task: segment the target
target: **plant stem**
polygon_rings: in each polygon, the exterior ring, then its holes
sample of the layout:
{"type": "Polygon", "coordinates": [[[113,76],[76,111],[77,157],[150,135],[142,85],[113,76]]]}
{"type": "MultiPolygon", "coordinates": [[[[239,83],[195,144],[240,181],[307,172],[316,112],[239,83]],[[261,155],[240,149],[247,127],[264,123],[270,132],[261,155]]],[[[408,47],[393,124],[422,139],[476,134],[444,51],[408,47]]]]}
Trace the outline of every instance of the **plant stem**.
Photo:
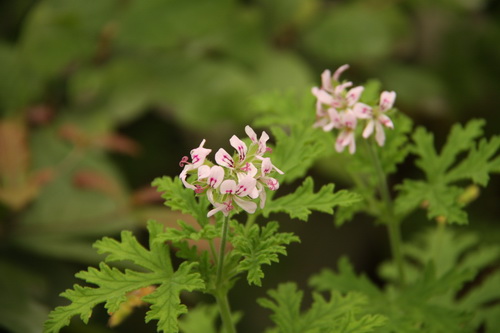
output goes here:
{"type": "Polygon", "coordinates": [[[225,249],[227,241],[227,236],[229,228],[229,216],[225,216],[223,222],[221,241],[219,254],[219,258],[217,262],[216,290],[215,295],[224,328],[225,328],[226,333],[236,333],[234,325],[231,318],[231,313],[227,296],[228,291],[223,285],[222,280],[224,267],[225,249]]]}
{"type": "Polygon", "coordinates": [[[371,142],[366,144],[371,158],[375,166],[379,185],[379,190],[382,200],[384,201],[386,210],[384,220],[387,226],[389,235],[390,244],[392,255],[398,269],[399,281],[403,286],[405,283],[405,276],[402,252],[402,240],[400,226],[400,222],[396,217],[394,213],[394,208],[388,185],[386,176],[384,172],[378,155],[375,149],[373,139],[371,142]]]}
{"type": "Polygon", "coordinates": [[[223,325],[225,329],[225,333],[236,333],[236,330],[231,318],[231,313],[227,296],[227,292],[221,292],[216,295],[216,299],[219,309],[222,320],[223,325]]]}
{"type": "Polygon", "coordinates": [[[220,290],[223,272],[224,261],[225,255],[225,249],[227,241],[227,237],[229,226],[229,216],[225,216],[223,222],[221,241],[220,246],[219,253],[219,257],[217,265],[216,287],[219,291],[220,290]]]}

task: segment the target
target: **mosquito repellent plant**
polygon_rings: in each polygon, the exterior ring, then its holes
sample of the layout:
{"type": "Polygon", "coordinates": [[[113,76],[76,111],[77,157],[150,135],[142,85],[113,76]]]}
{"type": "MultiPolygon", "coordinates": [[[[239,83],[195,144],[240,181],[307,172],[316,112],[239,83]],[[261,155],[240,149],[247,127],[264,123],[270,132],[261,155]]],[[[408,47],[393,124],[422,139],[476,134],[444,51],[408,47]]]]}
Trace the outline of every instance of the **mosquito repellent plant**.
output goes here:
{"type": "MultiPolygon", "coordinates": [[[[500,325],[500,273],[499,269],[500,247],[483,242],[476,235],[455,227],[470,222],[465,208],[488,183],[490,174],[500,172],[500,137],[484,138],[483,133],[484,120],[472,120],[466,124],[453,126],[444,147],[436,150],[433,134],[421,127],[413,128],[412,121],[394,108],[397,94],[393,91],[380,91],[378,81],[370,81],[364,86],[340,79],[349,66],[343,65],[332,74],[328,69],[321,76],[321,86],[315,87],[303,97],[292,95],[268,95],[258,98],[255,108],[259,114],[252,126],[270,128],[270,136],[264,130],[259,136],[250,125],[244,128],[247,138],[234,135],[228,140],[235,153],[230,153],[223,147],[214,152],[205,140],[180,161],[181,170],[178,177],[158,177],[152,184],[161,192],[168,207],[194,219],[196,226],[179,219],[177,228],[168,228],[152,220],[148,222],[149,244],[144,248],[130,231],[123,231],[120,240],[105,238],[94,243],[97,251],[107,256],[99,266],[76,274],[90,286],[77,285],[61,294],[71,302],[53,310],[45,324],[44,333],[57,333],[76,315],[88,323],[95,305],[102,303],[113,319],[118,321],[136,305],[149,306],[145,321],[156,320],[158,332],[237,332],[239,315],[232,312],[227,294],[239,292],[234,288],[237,277],[243,276],[250,285],[261,286],[265,275],[265,266],[277,263],[290,244],[299,242],[299,235],[280,231],[276,213],[287,213],[290,218],[308,221],[312,211],[334,214],[337,226],[350,221],[358,213],[363,213],[386,227],[392,258],[380,266],[378,284],[355,272],[347,256],[339,260],[336,270],[325,270],[311,277],[312,303],[306,310],[302,305],[303,293],[289,278],[256,302],[269,311],[274,326],[265,331],[287,333],[352,332],[494,332],[500,325]],[[332,183],[315,190],[313,178],[307,174],[313,165],[321,165],[323,170],[343,168],[352,181],[353,188],[335,191],[332,183]],[[429,228],[414,239],[402,236],[401,225],[417,209],[425,209],[429,228]],[[405,160],[412,160],[423,175],[418,179],[405,179],[395,186],[387,180],[405,160]],[[213,304],[202,304],[188,308],[181,300],[184,292],[201,293],[213,296],[213,304]],[[286,194],[279,192],[280,184],[295,185],[298,179],[302,184],[286,194]],[[171,257],[174,253],[182,262],[174,266],[171,257]],[[116,264],[127,261],[126,270],[116,264]]],[[[331,264],[325,255],[325,266],[331,264]]]]}

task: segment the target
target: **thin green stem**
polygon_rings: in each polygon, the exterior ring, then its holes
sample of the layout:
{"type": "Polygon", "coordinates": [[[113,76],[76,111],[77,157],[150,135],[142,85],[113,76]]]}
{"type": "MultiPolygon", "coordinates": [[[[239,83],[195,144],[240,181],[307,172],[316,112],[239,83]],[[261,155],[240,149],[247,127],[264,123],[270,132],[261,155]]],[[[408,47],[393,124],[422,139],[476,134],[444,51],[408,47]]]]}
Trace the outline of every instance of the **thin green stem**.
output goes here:
{"type": "Polygon", "coordinates": [[[221,241],[218,261],[217,262],[216,291],[215,295],[222,321],[223,325],[225,328],[226,333],[236,333],[235,327],[231,318],[231,313],[229,304],[227,296],[228,291],[223,284],[224,263],[225,255],[225,250],[226,246],[230,220],[229,216],[225,216],[223,222],[221,241]]]}
{"type": "Polygon", "coordinates": [[[227,292],[223,292],[216,295],[216,299],[219,309],[222,320],[223,325],[226,333],[236,333],[236,330],[231,318],[231,313],[227,296],[227,292]]]}
{"type": "Polygon", "coordinates": [[[389,189],[386,176],[384,172],[378,155],[375,149],[373,140],[366,145],[375,167],[379,185],[379,191],[382,199],[385,204],[385,213],[383,219],[387,225],[389,236],[391,251],[398,270],[399,279],[401,284],[405,284],[405,276],[402,252],[402,240],[400,226],[400,222],[395,216],[393,203],[389,189]]]}
{"type": "Polygon", "coordinates": [[[224,262],[225,254],[225,249],[227,241],[227,236],[229,228],[229,216],[225,216],[223,222],[222,233],[219,253],[219,257],[217,266],[216,287],[218,289],[220,289],[222,279],[224,262]]]}

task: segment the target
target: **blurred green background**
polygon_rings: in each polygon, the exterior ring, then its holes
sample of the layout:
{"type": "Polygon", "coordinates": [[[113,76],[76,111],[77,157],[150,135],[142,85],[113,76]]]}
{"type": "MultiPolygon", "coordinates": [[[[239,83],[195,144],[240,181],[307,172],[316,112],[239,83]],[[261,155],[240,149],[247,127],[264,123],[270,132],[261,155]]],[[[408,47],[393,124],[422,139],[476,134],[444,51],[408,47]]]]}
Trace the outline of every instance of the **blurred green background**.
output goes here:
{"type": "MultiPolygon", "coordinates": [[[[351,68],[343,77],[361,83],[374,77],[382,81],[384,89],[398,91],[397,108],[436,133],[437,141],[441,143],[452,123],[480,117],[487,119],[486,131],[489,135],[498,133],[498,93],[500,89],[500,1],[491,0],[360,0],[356,1],[296,0],[0,0],[0,332],[39,333],[49,310],[65,301],[57,295],[75,282],[74,273],[100,260],[90,244],[104,235],[116,236],[121,229],[133,229],[143,237],[145,221],[152,217],[172,226],[177,216],[162,206],[160,198],[149,185],[156,176],[179,174],[178,161],[205,137],[212,148],[229,146],[228,139],[232,134],[243,136],[243,127],[254,119],[253,98],[263,93],[277,91],[308,94],[312,85],[318,85],[320,72],[349,63],[351,68]]],[[[308,276],[325,266],[333,266],[339,255],[349,253],[358,269],[372,274],[377,263],[388,255],[384,230],[362,219],[335,230],[330,217],[314,213],[309,223],[284,220],[281,229],[297,232],[303,243],[291,246],[288,257],[267,270],[263,288],[249,287],[241,280],[231,295],[234,309],[245,313],[240,326],[242,332],[260,332],[268,324],[267,313],[259,309],[254,300],[281,281],[295,280],[304,286],[308,276]]],[[[63,332],[155,332],[154,322],[144,326],[141,309],[123,325],[113,329],[107,328],[105,311],[99,308],[88,327],[77,320],[63,332]]],[[[476,229],[489,228],[500,211],[497,179],[478,202],[470,207],[480,216],[476,229]]],[[[344,179],[312,170],[318,182],[334,181],[345,185],[344,179]]],[[[187,305],[210,300],[197,295],[186,298],[187,305]]],[[[303,112],[314,112],[314,105],[303,112]]]]}

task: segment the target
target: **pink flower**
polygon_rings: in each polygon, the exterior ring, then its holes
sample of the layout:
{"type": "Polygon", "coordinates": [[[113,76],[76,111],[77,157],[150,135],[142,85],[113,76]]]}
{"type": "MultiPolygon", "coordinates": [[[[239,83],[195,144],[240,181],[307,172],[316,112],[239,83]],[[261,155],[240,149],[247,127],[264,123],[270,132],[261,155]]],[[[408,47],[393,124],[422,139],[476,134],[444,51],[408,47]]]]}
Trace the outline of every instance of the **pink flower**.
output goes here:
{"type": "Polygon", "coordinates": [[[256,203],[248,199],[245,199],[254,189],[256,185],[256,180],[252,177],[248,176],[238,183],[231,179],[222,181],[219,190],[223,197],[222,202],[213,202],[213,197],[209,196],[209,199],[215,207],[207,214],[208,218],[221,210],[226,217],[234,208],[233,202],[235,203],[244,210],[249,213],[254,213],[257,207],[256,203]]]}
{"type": "Polygon", "coordinates": [[[391,119],[384,113],[392,108],[395,101],[396,95],[394,91],[389,92],[385,91],[381,93],[380,100],[378,108],[373,108],[373,113],[364,130],[362,134],[363,138],[368,138],[373,132],[375,129],[375,138],[379,146],[383,146],[385,142],[385,137],[384,126],[393,130],[394,126],[391,119]]]}
{"type": "Polygon", "coordinates": [[[335,147],[338,152],[342,152],[346,146],[349,146],[349,152],[353,155],[356,149],[355,140],[355,132],[354,132],[357,122],[354,112],[350,111],[341,114],[341,119],[342,129],[336,140],[336,144],[335,147]]]}

